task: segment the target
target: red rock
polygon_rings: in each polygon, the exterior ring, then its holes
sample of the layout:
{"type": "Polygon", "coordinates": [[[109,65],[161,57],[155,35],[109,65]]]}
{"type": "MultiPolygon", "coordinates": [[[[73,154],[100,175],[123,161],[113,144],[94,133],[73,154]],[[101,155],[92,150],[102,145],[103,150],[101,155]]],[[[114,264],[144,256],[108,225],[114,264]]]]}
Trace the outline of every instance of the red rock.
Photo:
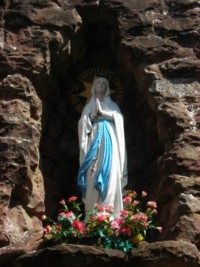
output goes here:
{"type": "MultiPolygon", "coordinates": [[[[0,215],[0,246],[8,246],[9,253],[18,256],[28,250],[37,248],[42,240],[43,233],[40,216],[44,211],[44,201],[48,212],[53,214],[57,208],[57,201],[73,193],[80,194],[76,188],[76,178],[78,166],[78,147],[77,122],[80,115],[73,104],[71,98],[74,84],[84,86],[75,78],[89,67],[100,67],[108,69],[117,74],[123,85],[121,93],[123,97],[121,105],[124,114],[129,166],[129,183],[131,187],[149,191],[149,197],[157,198],[159,207],[158,217],[162,224],[165,233],[159,238],[164,240],[177,239],[175,243],[152,244],[145,251],[137,250],[138,263],[144,253],[147,261],[142,258],[142,264],[165,266],[166,254],[169,266],[197,266],[196,248],[192,243],[199,247],[199,188],[200,160],[199,148],[200,142],[199,54],[199,0],[167,0],[163,1],[153,0],[128,1],[64,0],[47,1],[43,0],[17,0],[5,1],[0,3],[0,149],[0,196],[1,200],[0,215]],[[174,249],[177,244],[178,250],[170,254],[174,249]],[[23,247],[18,252],[16,246],[23,247]],[[157,262],[156,258],[157,254],[161,255],[157,262]],[[189,257],[190,248],[193,256],[189,257]],[[189,244],[180,240],[186,240],[189,244]]],[[[77,254],[82,248],[66,247],[66,251],[77,254]]],[[[123,254],[117,259],[117,263],[127,259],[123,254]]],[[[112,254],[104,255],[109,263],[112,254]]],[[[85,100],[81,99],[79,106],[83,106],[85,100]]],[[[95,250],[94,254],[100,255],[101,251],[95,250]]],[[[87,248],[84,253],[90,253],[87,248]]],[[[43,255],[41,250],[38,255],[43,255]]]]}
{"type": "Polygon", "coordinates": [[[43,180],[40,172],[38,168],[39,160],[38,148],[40,136],[40,129],[41,103],[34,90],[34,88],[28,79],[18,74],[8,76],[1,82],[0,91],[1,100],[0,105],[0,113],[1,124],[4,126],[1,131],[1,148],[0,152],[1,158],[1,194],[4,200],[4,204],[0,212],[3,219],[0,224],[1,230],[1,247],[6,242],[9,244],[31,243],[31,240],[27,239],[31,232],[36,233],[38,238],[43,236],[41,234],[42,229],[40,220],[38,217],[44,210],[44,195],[43,180]]]}
{"type": "Polygon", "coordinates": [[[77,266],[77,264],[81,266],[102,266],[102,264],[108,266],[125,266],[148,267],[152,266],[159,267],[165,266],[174,267],[178,265],[185,267],[197,267],[199,262],[199,253],[195,246],[195,245],[182,241],[166,241],[164,242],[159,242],[148,244],[149,243],[144,244],[139,247],[132,250],[129,256],[121,251],[115,250],[108,250],[82,245],[70,245],[64,244],[49,248],[44,249],[21,256],[17,260],[12,263],[14,267],[19,266],[24,267],[28,265],[32,267],[36,262],[38,267],[43,266],[48,266],[48,264],[55,264],[59,261],[59,267],[72,266],[77,266]]]}

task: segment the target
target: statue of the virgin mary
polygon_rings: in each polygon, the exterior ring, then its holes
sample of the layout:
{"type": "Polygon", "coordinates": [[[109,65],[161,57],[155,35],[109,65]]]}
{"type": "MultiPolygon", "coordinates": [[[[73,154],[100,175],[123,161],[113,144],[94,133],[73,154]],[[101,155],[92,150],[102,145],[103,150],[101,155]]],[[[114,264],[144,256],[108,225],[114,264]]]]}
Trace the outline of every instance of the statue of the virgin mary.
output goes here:
{"type": "Polygon", "coordinates": [[[113,206],[113,218],[118,218],[123,207],[123,200],[122,192],[127,183],[127,175],[126,152],[124,133],[124,128],[123,117],[118,106],[109,96],[110,92],[108,81],[104,78],[100,77],[94,80],[91,91],[92,95],[89,103],[85,106],[78,124],[78,128],[80,152],[80,168],[78,174],[78,185],[81,189],[82,193],[82,198],[85,205],[86,218],[89,212],[93,211],[96,203],[97,203],[103,206],[113,206]]]}

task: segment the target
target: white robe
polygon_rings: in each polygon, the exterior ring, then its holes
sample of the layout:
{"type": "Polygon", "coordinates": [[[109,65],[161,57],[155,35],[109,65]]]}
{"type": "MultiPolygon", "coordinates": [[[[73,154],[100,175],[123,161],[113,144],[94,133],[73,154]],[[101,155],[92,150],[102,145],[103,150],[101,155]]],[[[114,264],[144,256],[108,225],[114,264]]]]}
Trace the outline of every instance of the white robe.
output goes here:
{"type": "MultiPolygon", "coordinates": [[[[94,210],[95,203],[101,204],[103,206],[112,206],[114,210],[113,214],[114,218],[118,218],[120,216],[120,212],[123,208],[123,197],[122,192],[127,183],[127,166],[126,151],[124,134],[124,130],[123,117],[117,104],[111,100],[111,99],[108,95],[104,101],[100,102],[102,110],[106,112],[106,119],[108,119],[108,127],[112,142],[112,160],[110,172],[109,182],[105,199],[102,202],[99,191],[94,187],[94,181],[97,173],[101,167],[103,151],[104,148],[103,145],[100,146],[97,159],[89,168],[86,174],[86,185],[87,189],[83,201],[85,205],[86,218],[88,213],[94,210]]],[[[98,123],[92,124],[89,115],[93,110],[95,105],[95,101],[94,96],[86,106],[85,106],[78,124],[79,141],[80,151],[80,167],[83,163],[86,155],[90,147],[91,143],[95,136],[98,130],[98,123]]]]}

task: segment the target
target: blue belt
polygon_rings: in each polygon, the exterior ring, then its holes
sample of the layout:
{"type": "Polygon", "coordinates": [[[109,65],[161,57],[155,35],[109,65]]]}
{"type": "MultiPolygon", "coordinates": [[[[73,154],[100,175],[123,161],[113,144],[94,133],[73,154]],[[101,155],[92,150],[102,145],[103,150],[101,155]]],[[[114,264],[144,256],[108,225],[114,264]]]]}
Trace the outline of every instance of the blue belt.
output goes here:
{"type": "Polygon", "coordinates": [[[98,150],[102,142],[104,142],[104,148],[103,155],[102,164],[95,178],[94,183],[94,187],[99,191],[101,198],[103,202],[106,196],[108,187],[110,175],[110,171],[112,160],[112,141],[109,130],[109,123],[111,120],[100,119],[98,120],[94,120],[93,123],[101,122],[99,124],[99,125],[97,133],[90,147],[90,148],[85,157],[85,159],[79,170],[78,175],[77,183],[78,185],[81,189],[82,193],[82,197],[85,198],[87,187],[86,175],[87,171],[90,167],[95,159],[97,159],[98,154],[98,150]]]}
{"type": "Polygon", "coordinates": [[[92,124],[106,121],[107,122],[113,122],[113,120],[107,119],[96,119],[92,121],[92,124]]]}

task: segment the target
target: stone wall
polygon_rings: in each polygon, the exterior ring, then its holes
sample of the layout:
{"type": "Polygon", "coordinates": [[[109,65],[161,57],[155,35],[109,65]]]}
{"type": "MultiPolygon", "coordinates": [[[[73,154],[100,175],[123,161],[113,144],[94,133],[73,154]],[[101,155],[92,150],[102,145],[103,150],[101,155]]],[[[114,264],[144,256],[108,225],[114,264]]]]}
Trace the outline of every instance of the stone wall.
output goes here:
{"type": "Polygon", "coordinates": [[[37,240],[42,235],[41,228],[41,223],[37,216],[44,210],[44,193],[43,178],[39,166],[39,156],[38,149],[41,133],[41,124],[40,120],[41,114],[41,102],[37,95],[33,86],[29,79],[19,74],[12,75],[8,75],[2,80],[0,85],[1,111],[1,135],[0,139],[1,147],[0,153],[1,163],[1,169],[0,192],[1,199],[0,218],[0,240],[1,246],[13,244],[18,245],[29,242],[30,234],[34,244],[37,240]]]}
{"type": "Polygon", "coordinates": [[[200,5],[198,0],[127,0],[103,1],[59,0],[55,1],[39,0],[5,0],[0,3],[0,134],[0,230],[0,246],[19,246],[23,241],[24,249],[37,248],[42,241],[42,227],[39,217],[45,211],[52,215],[57,208],[57,201],[72,194],[80,194],[76,187],[76,175],[78,167],[78,148],[77,123],[81,112],[76,105],[84,106],[84,99],[79,97],[76,103],[72,99],[74,85],[81,85],[77,77],[87,69],[96,68],[105,69],[115,74],[121,82],[123,90],[123,98],[120,104],[125,120],[125,130],[128,154],[129,186],[137,190],[147,190],[151,199],[157,200],[159,204],[159,220],[164,229],[163,234],[154,238],[162,240],[182,240],[193,243],[198,249],[200,245],[200,195],[199,191],[200,173],[200,88],[199,81],[200,61],[199,26],[200,5]]]}
{"type": "MultiPolygon", "coordinates": [[[[44,176],[42,172],[43,164],[41,161],[40,145],[42,133],[45,131],[43,122],[44,118],[45,103],[54,99],[58,93],[56,85],[57,81],[54,81],[51,75],[51,47],[54,46],[58,57],[63,57],[59,53],[59,49],[68,56],[69,52],[69,36],[73,34],[78,26],[80,19],[78,15],[75,11],[65,11],[57,5],[48,1],[4,1],[0,5],[1,20],[0,37],[1,58],[0,65],[0,121],[1,125],[0,146],[0,161],[1,165],[0,178],[0,246],[26,246],[30,249],[36,247],[41,243],[43,234],[42,224],[40,219],[41,215],[45,210],[45,194],[48,188],[46,184],[44,189],[44,176]]],[[[56,188],[51,184],[52,191],[56,188]]]]}

